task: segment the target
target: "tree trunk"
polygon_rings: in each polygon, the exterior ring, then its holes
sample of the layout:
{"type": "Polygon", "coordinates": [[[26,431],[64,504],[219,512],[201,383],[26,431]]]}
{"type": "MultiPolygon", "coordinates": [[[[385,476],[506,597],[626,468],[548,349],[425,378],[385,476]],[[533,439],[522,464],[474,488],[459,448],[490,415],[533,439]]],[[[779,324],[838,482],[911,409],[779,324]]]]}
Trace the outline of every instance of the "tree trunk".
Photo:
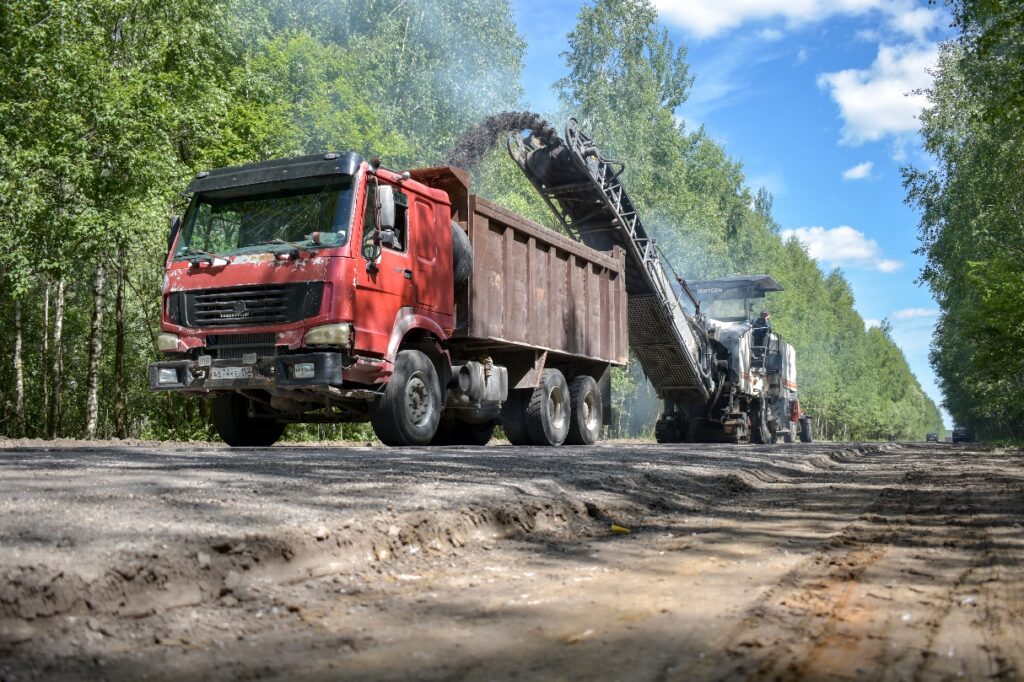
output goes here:
{"type": "Polygon", "coordinates": [[[124,374],[125,330],[125,287],[127,254],[124,246],[120,246],[118,250],[118,261],[115,308],[115,331],[114,390],[115,394],[114,413],[115,436],[122,439],[127,438],[128,433],[127,422],[127,393],[124,374]]]}
{"type": "Polygon", "coordinates": [[[85,432],[86,437],[90,439],[95,438],[98,424],[98,403],[100,360],[102,344],[103,290],[105,282],[105,267],[101,257],[97,264],[94,276],[93,286],[94,306],[91,323],[89,343],[89,355],[87,375],[86,415],[85,432]]]}
{"type": "Polygon", "coordinates": [[[50,387],[51,391],[48,419],[48,436],[55,439],[60,431],[62,380],[63,380],[62,332],[64,311],[65,285],[63,277],[57,280],[54,304],[54,317],[51,348],[52,358],[50,387]]]}
{"type": "MultiPolygon", "coordinates": [[[[48,277],[47,279],[44,291],[44,324],[41,335],[42,347],[40,366],[46,367],[49,359],[49,347],[48,342],[50,331],[49,321],[50,315],[51,286],[48,277]]],[[[43,430],[44,434],[49,432],[49,404],[50,400],[49,377],[48,373],[44,371],[41,378],[43,393],[43,405],[42,418],[44,422],[43,430]]]]}
{"type": "Polygon", "coordinates": [[[25,391],[24,384],[22,341],[22,330],[21,307],[20,299],[14,299],[14,318],[15,334],[14,355],[13,359],[15,379],[15,410],[19,436],[24,436],[26,423],[24,408],[24,395],[25,391]]]}

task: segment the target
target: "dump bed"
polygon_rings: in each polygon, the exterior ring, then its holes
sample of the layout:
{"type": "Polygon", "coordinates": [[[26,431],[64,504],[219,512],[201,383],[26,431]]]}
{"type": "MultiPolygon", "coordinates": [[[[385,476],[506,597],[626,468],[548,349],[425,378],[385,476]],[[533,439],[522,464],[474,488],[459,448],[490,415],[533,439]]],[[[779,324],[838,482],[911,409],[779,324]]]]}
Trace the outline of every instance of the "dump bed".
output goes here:
{"type": "Polygon", "coordinates": [[[450,198],[452,219],[468,232],[472,244],[473,270],[467,286],[456,297],[456,330],[452,340],[466,349],[501,352],[519,349],[546,352],[556,360],[624,365],[628,359],[628,312],[625,273],[625,251],[619,247],[607,252],[596,250],[516,214],[470,192],[470,174],[447,165],[409,171],[413,179],[446,192],[450,198]]]}
{"type": "Polygon", "coordinates": [[[625,365],[628,355],[627,304],[624,273],[626,256],[620,247],[610,252],[599,252],[528,220],[476,195],[468,195],[468,226],[473,254],[473,268],[467,289],[457,303],[456,336],[483,345],[517,345],[578,358],[625,365]]]}

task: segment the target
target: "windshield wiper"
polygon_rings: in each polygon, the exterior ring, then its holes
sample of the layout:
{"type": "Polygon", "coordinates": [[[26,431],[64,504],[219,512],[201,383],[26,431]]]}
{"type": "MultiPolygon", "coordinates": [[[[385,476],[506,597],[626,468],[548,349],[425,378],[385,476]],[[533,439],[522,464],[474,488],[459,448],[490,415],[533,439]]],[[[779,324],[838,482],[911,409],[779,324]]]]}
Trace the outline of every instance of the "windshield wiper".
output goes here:
{"type": "Polygon", "coordinates": [[[216,265],[218,260],[222,261],[226,266],[230,261],[224,256],[219,254],[197,249],[190,248],[180,255],[191,258],[190,262],[193,266],[197,266],[203,262],[207,262],[211,265],[216,265]]]}
{"type": "Polygon", "coordinates": [[[296,257],[304,251],[309,253],[311,256],[315,256],[318,252],[320,245],[310,246],[305,246],[299,243],[284,240],[279,238],[276,238],[265,242],[262,242],[258,245],[270,244],[291,246],[296,257]]]}

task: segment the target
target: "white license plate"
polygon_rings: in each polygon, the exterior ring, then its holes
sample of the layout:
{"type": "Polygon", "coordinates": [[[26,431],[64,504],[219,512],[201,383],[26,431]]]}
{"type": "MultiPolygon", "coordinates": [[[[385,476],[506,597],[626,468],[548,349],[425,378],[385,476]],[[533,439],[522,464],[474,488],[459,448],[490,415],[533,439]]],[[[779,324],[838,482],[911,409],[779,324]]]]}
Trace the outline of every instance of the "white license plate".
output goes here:
{"type": "Polygon", "coordinates": [[[211,379],[242,379],[253,378],[254,372],[252,367],[211,367],[211,379]]]}

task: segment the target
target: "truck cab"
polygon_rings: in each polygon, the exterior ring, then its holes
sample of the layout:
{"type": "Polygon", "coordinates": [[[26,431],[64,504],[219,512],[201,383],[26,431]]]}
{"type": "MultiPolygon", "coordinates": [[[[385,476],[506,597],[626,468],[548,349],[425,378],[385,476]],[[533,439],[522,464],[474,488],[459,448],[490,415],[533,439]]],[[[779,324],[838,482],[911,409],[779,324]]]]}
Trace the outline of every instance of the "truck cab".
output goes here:
{"type": "MultiPolygon", "coordinates": [[[[158,348],[170,358],[149,368],[150,386],[156,390],[230,396],[228,411],[255,413],[250,396],[258,395],[268,408],[298,414],[320,407],[331,397],[357,418],[392,373],[399,343],[411,333],[443,342],[453,331],[454,307],[449,195],[383,168],[371,166],[357,154],[326,154],[200,172],[186,190],[192,197],[183,218],[171,223],[158,348]]],[[[266,438],[253,439],[262,442],[284,426],[274,421],[266,438]]]]}

